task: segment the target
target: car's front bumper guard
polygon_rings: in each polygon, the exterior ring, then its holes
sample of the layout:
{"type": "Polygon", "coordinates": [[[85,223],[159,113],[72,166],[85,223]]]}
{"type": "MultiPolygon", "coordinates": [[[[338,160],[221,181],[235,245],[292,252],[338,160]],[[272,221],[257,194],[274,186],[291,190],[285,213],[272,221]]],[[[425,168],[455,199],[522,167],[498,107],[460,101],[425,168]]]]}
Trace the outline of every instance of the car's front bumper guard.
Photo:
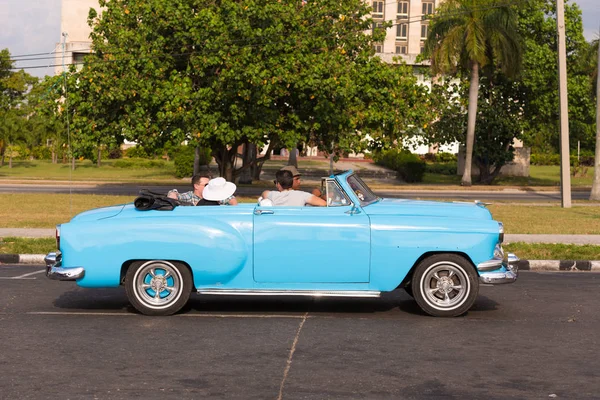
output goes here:
{"type": "Polygon", "coordinates": [[[46,264],[46,274],[49,279],[65,281],[74,281],[83,278],[85,274],[85,271],[83,267],[64,268],[61,266],[62,262],[62,255],[59,253],[52,252],[48,253],[44,259],[46,264]]]}
{"type": "Polygon", "coordinates": [[[515,254],[509,253],[507,259],[497,259],[495,258],[481,263],[476,266],[479,272],[479,279],[482,284],[499,284],[512,283],[516,281],[518,276],[518,266],[516,265],[519,259],[515,254]]]}

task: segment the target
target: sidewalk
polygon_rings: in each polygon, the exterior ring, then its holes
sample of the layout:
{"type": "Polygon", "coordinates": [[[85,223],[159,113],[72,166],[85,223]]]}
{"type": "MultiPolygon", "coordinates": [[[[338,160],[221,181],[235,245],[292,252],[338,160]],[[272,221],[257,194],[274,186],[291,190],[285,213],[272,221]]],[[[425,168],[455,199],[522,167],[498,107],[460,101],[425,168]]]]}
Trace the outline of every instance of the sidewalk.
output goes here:
{"type": "MultiPolygon", "coordinates": [[[[521,260],[518,264],[519,270],[544,271],[587,271],[600,272],[600,253],[599,260],[521,260]]],[[[554,243],[584,245],[584,244],[600,246],[600,235],[558,235],[536,234],[505,234],[505,243],[525,242],[526,243],[554,243]]],[[[55,229],[0,228],[0,239],[4,237],[49,238],[55,237],[55,229]]],[[[28,264],[43,265],[45,255],[41,254],[0,254],[0,264],[28,264]]]]}

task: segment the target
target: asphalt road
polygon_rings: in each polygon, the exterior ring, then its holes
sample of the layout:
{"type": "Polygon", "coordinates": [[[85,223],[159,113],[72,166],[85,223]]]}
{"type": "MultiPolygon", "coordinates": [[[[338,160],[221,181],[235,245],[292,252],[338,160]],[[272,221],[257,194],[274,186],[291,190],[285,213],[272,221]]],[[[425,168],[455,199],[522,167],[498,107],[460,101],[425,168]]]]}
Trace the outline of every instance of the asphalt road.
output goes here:
{"type": "Polygon", "coordinates": [[[429,317],[420,312],[413,300],[401,290],[377,299],[326,299],[205,297],[194,295],[182,313],[171,317],[142,317],[130,307],[122,289],[81,289],[71,282],[48,281],[38,267],[2,265],[0,269],[0,338],[0,399],[128,399],[132,398],[171,399],[504,399],[560,398],[579,399],[600,398],[600,361],[598,357],[600,322],[600,273],[522,273],[516,284],[481,288],[475,307],[463,317],[447,319],[429,317]]]}
{"type": "MultiPolygon", "coordinates": [[[[392,190],[387,189],[375,190],[376,194],[383,197],[417,199],[452,199],[468,201],[480,200],[485,201],[505,201],[536,202],[561,201],[561,195],[559,191],[530,191],[513,189],[497,191],[471,190],[404,190],[400,188],[392,190]]],[[[116,195],[127,195],[134,196],[138,194],[141,189],[147,189],[157,192],[165,193],[171,189],[176,188],[181,192],[190,190],[189,185],[169,186],[143,186],[132,184],[110,184],[88,185],[80,184],[64,185],[0,184],[0,193],[78,193],[116,195]]],[[[266,187],[244,187],[237,188],[236,195],[243,196],[259,196],[266,187]]],[[[572,200],[588,200],[591,192],[587,190],[581,191],[577,190],[571,193],[572,200]]]]}

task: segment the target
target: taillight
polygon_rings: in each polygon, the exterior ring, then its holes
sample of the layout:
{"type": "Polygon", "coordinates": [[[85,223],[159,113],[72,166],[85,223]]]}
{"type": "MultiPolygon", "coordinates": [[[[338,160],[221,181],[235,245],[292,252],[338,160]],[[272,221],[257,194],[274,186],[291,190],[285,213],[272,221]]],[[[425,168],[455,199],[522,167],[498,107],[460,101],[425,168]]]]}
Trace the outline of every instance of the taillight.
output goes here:
{"type": "Polygon", "coordinates": [[[60,250],[60,225],[57,225],[56,227],[55,234],[57,250],[60,250]]]}

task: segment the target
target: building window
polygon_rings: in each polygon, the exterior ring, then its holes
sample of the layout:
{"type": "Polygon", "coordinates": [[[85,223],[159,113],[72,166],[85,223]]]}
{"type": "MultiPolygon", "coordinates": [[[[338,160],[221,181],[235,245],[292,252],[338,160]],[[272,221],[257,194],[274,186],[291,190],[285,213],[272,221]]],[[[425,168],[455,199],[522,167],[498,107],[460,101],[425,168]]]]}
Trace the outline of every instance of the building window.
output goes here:
{"type": "Polygon", "coordinates": [[[84,60],[84,59],[87,54],[88,53],[81,53],[73,52],[72,55],[72,63],[74,64],[77,71],[81,70],[83,68],[84,60]]]}
{"type": "Polygon", "coordinates": [[[373,1],[373,9],[372,16],[373,18],[382,19],[384,18],[384,1],[373,1]]]}
{"type": "Polygon", "coordinates": [[[428,34],[428,24],[422,24],[421,27],[421,39],[426,39],[428,34]]]}
{"type": "Polygon", "coordinates": [[[397,44],[395,48],[396,51],[394,52],[397,54],[403,54],[403,55],[407,54],[407,45],[403,44],[397,44]]]}
{"type": "Polygon", "coordinates": [[[408,28],[408,24],[404,23],[400,23],[402,24],[398,24],[396,28],[397,32],[396,33],[396,38],[399,39],[407,39],[408,33],[407,35],[408,28]]]}
{"type": "Polygon", "coordinates": [[[398,0],[397,11],[397,19],[408,19],[409,17],[409,1],[404,1],[400,0],[399,2],[398,0]]]}
{"type": "Polygon", "coordinates": [[[376,53],[383,53],[383,45],[381,44],[374,44],[373,47],[376,53]]]}
{"type": "Polygon", "coordinates": [[[372,33],[374,34],[379,30],[380,32],[383,28],[383,22],[373,22],[372,27],[372,33]]]}
{"type": "Polygon", "coordinates": [[[422,15],[424,16],[428,15],[433,14],[434,10],[434,3],[432,2],[423,2],[422,5],[422,15]]]}
{"type": "Polygon", "coordinates": [[[420,51],[421,55],[423,52],[424,54],[425,46],[424,42],[421,42],[420,47],[420,51]]]}

